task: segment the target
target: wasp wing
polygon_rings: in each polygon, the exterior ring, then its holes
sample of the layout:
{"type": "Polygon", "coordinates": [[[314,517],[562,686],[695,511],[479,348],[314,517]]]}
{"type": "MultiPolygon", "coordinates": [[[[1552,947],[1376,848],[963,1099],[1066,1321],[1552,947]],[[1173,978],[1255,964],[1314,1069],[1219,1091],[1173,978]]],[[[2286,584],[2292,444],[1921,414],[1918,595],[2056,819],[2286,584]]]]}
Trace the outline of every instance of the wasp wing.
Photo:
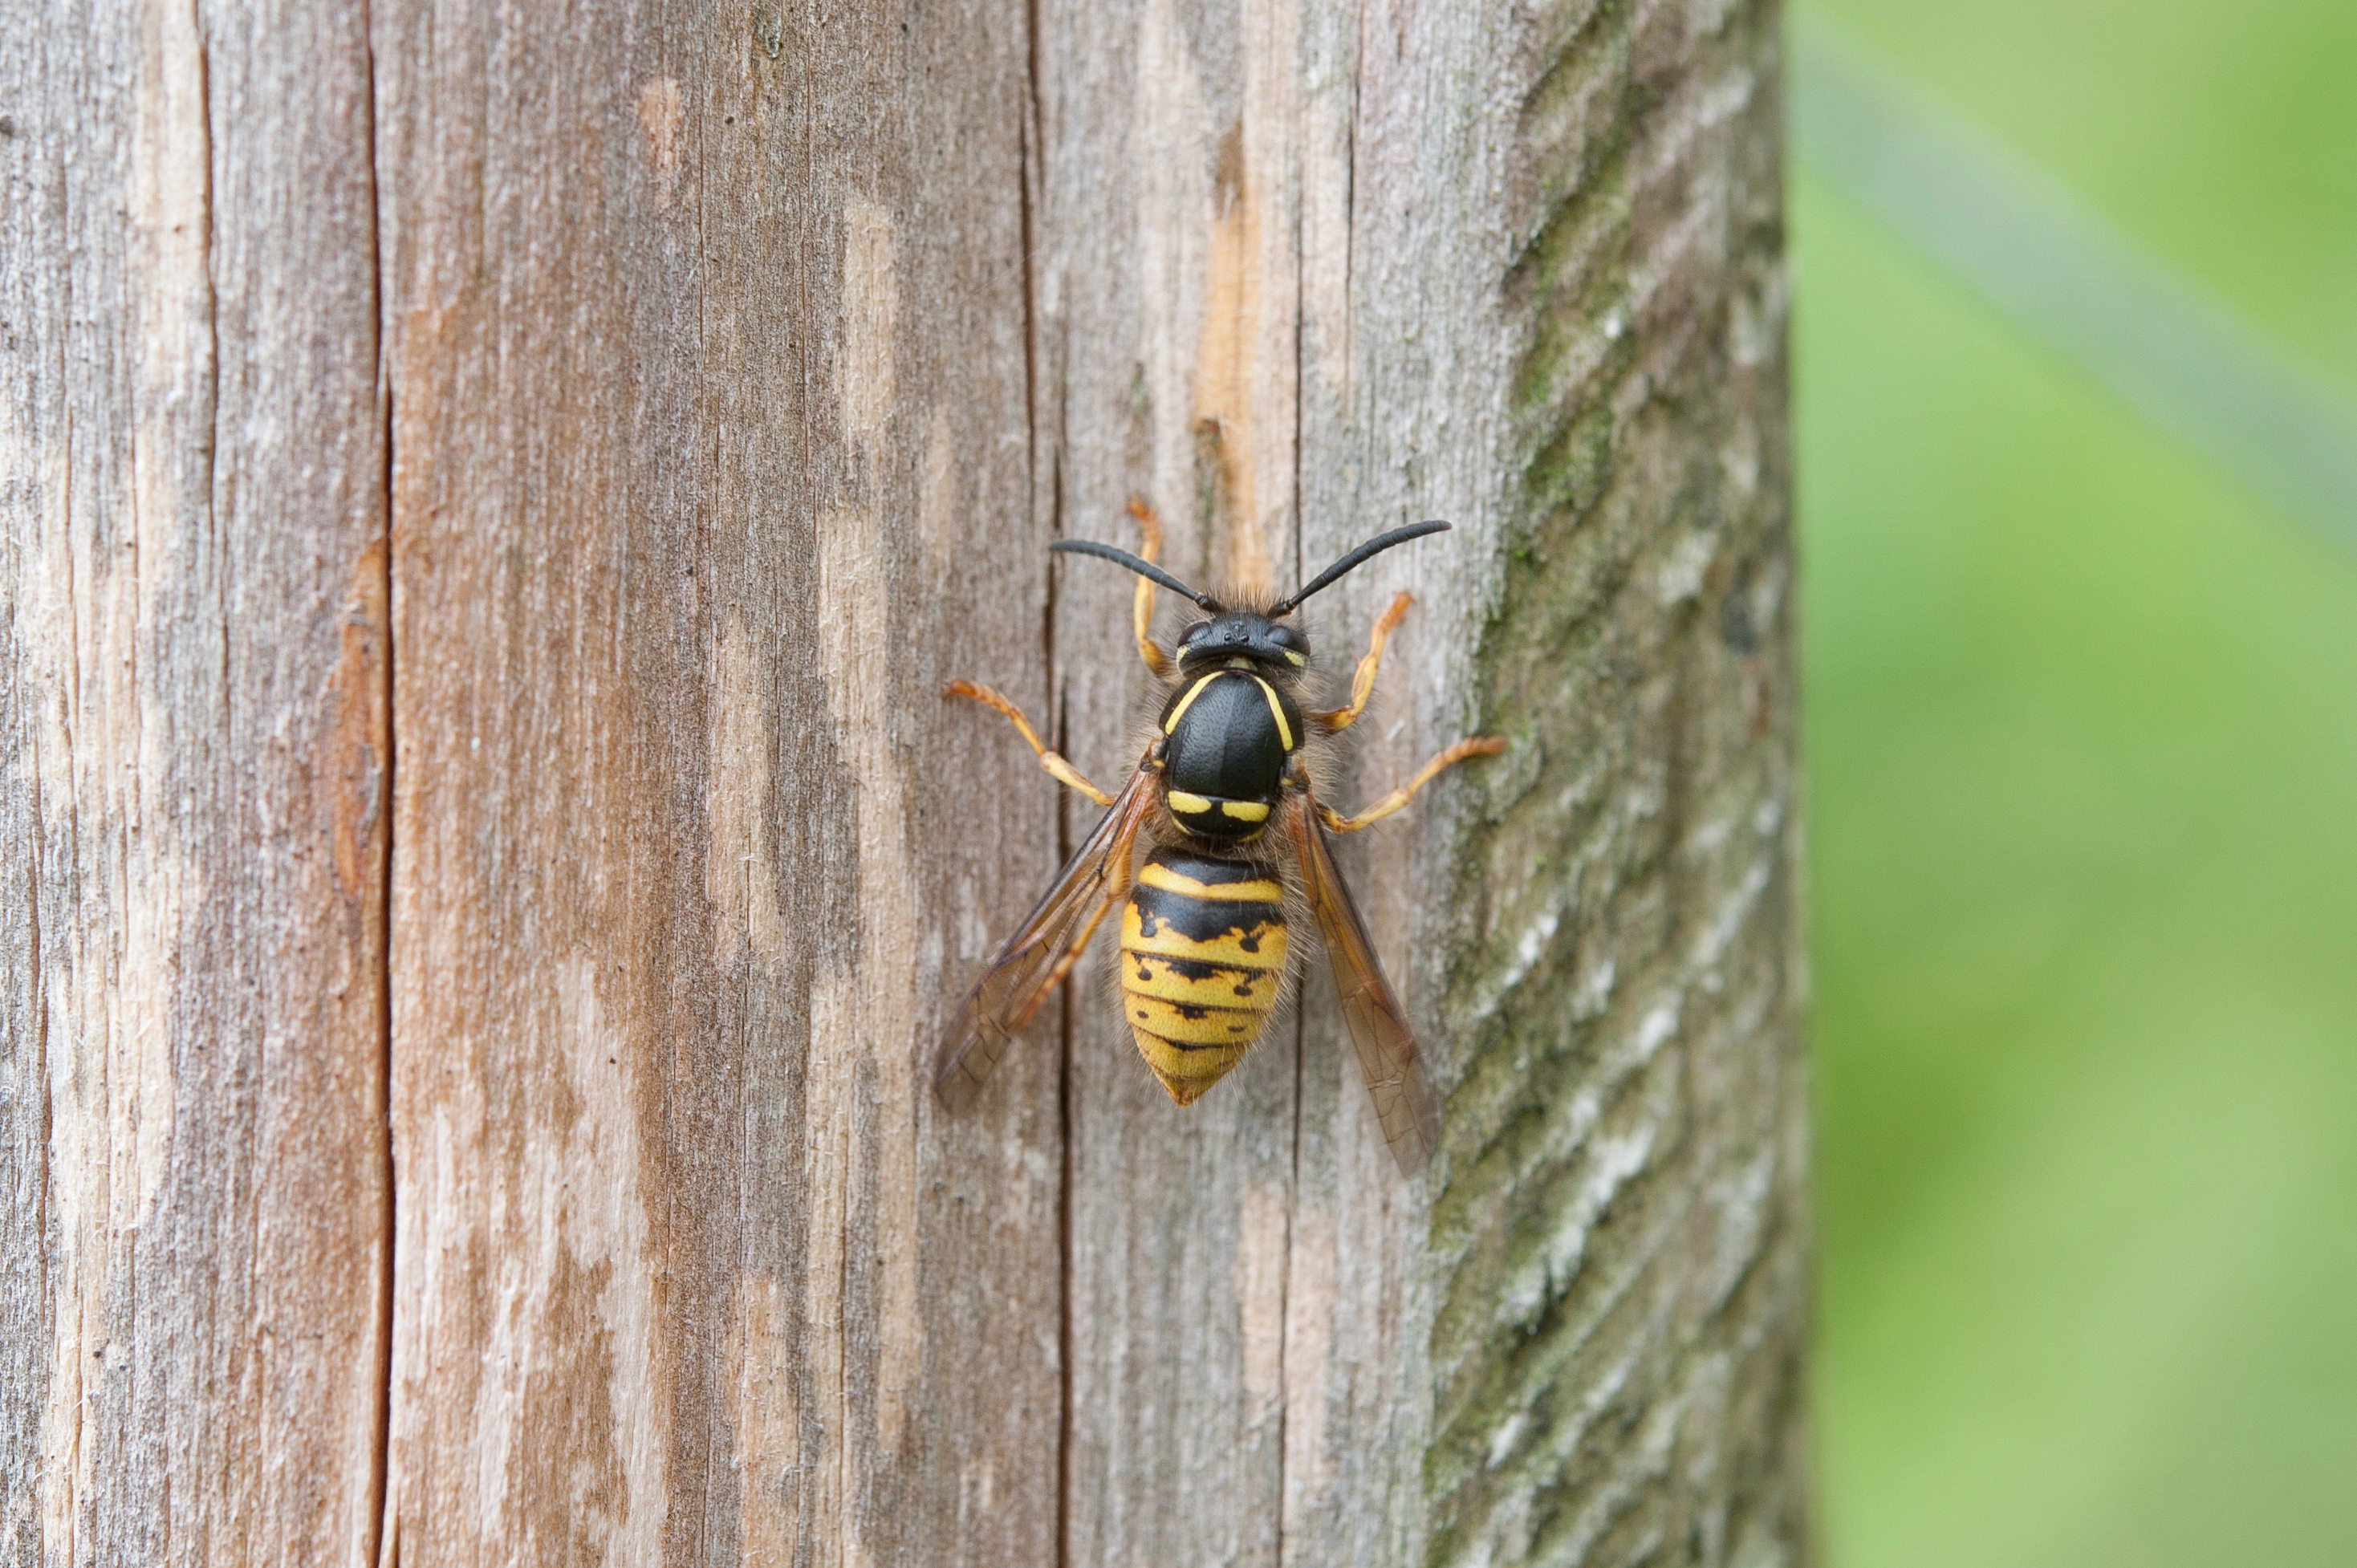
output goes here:
{"type": "Polygon", "coordinates": [[[1440,1101],[1423,1067],[1419,1047],[1383,974],[1360,914],[1335,865],[1309,790],[1297,788],[1287,793],[1283,812],[1308,900],[1317,918],[1345,1022],[1391,1150],[1404,1174],[1413,1176],[1424,1167],[1439,1144],[1440,1101]]]}
{"type": "Polygon", "coordinates": [[[1135,771],[1031,914],[998,950],[967,998],[943,1040],[934,1075],[935,1092],[954,1111],[972,1104],[1014,1034],[1028,1024],[1049,993],[1064,976],[1126,881],[1135,837],[1152,807],[1154,773],[1142,767],[1135,771]]]}

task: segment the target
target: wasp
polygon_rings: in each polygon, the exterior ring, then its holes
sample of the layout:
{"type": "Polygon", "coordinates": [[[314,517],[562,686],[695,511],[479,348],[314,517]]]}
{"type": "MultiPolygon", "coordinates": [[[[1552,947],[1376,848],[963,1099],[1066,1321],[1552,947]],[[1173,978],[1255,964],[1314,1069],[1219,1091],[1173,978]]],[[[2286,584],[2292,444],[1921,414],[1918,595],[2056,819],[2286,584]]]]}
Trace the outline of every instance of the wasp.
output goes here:
{"type": "Polygon", "coordinates": [[[1351,550],[1289,597],[1273,604],[1234,592],[1215,599],[1156,565],[1161,525],[1141,499],[1129,504],[1143,533],[1143,555],[1089,540],[1058,540],[1049,549],[1104,558],[1137,575],[1133,616],[1136,650],[1160,689],[1151,732],[1140,735],[1138,760],[1120,791],[1108,795],[1043,743],[1015,703],[979,682],[951,682],[944,694],[977,701],[1011,720],[1049,775],[1105,810],[1037,907],[992,958],[944,1037],[935,1074],[935,1090],[952,1110],[972,1103],[1010,1040],[1072,972],[1110,912],[1119,908],[1118,993],[1137,1051],[1175,1103],[1188,1106],[1241,1061],[1263,1036],[1293,985],[1299,911],[1313,917],[1350,1036],[1392,1153],[1405,1174],[1420,1170],[1438,1143],[1439,1106],[1417,1044],[1330,852],[1329,836],[1354,832],[1400,811],[1441,771],[1469,757],[1503,750],[1497,737],[1467,738],[1441,752],[1408,782],[1355,815],[1342,816],[1318,799],[1334,740],[1365,712],[1385,643],[1413,602],[1401,593],[1377,621],[1341,707],[1306,707],[1314,669],[1307,634],[1287,621],[1302,603],[1380,553],[1451,526],[1437,521],[1391,530],[1351,550]],[[1167,651],[1150,632],[1157,587],[1183,596],[1201,611],[1167,651]]]}

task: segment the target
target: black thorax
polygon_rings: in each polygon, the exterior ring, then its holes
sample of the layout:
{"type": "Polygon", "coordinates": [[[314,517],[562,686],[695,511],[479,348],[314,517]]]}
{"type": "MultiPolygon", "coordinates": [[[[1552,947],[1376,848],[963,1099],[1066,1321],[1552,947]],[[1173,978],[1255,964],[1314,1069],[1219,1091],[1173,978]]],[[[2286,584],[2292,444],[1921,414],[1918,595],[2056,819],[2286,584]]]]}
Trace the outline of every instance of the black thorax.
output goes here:
{"type": "Polygon", "coordinates": [[[1301,745],[1304,720],[1290,695],[1254,669],[1231,667],[1189,677],[1168,704],[1160,725],[1167,736],[1163,786],[1174,818],[1189,831],[1213,839],[1242,839],[1263,829],[1279,795],[1286,759],[1301,745]]]}

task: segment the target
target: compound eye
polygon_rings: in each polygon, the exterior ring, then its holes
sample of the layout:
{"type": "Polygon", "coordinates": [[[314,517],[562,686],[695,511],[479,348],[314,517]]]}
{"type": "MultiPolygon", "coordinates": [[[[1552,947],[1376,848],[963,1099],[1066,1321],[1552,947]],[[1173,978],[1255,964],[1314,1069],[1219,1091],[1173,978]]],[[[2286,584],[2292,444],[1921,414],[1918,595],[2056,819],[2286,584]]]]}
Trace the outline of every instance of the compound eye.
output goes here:
{"type": "Polygon", "coordinates": [[[1270,628],[1269,641],[1285,654],[1288,661],[1297,667],[1306,663],[1308,650],[1306,638],[1290,627],[1281,625],[1270,628]]]}

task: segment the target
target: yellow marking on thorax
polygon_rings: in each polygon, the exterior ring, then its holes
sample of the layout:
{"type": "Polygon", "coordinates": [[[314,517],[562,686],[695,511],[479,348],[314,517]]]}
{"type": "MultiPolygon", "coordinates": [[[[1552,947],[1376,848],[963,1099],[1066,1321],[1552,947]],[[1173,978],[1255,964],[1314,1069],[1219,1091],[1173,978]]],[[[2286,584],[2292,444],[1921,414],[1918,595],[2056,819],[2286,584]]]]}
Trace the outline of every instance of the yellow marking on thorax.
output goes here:
{"type": "Polygon", "coordinates": [[[1265,822],[1270,812],[1269,803],[1263,801],[1230,800],[1220,802],[1222,815],[1239,821],[1255,822],[1265,822]]]}
{"type": "Polygon", "coordinates": [[[1282,886],[1271,879],[1263,878],[1230,883],[1205,883],[1187,876],[1160,863],[1150,862],[1138,872],[1137,880],[1144,885],[1187,897],[1204,899],[1255,902],[1275,904],[1282,902],[1282,886]]]}
{"type": "Polygon", "coordinates": [[[1220,671],[1214,671],[1199,679],[1187,692],[1163,725],[1165,735],[1173,734],[1189,708],[1205,688],[1218,678],[1220,671]]]}
{"type": "Polygon", "coordinates": [[[1174,812],[1196,815],[1211,812],[1213,804],[1209,799],[1188,791],[1170,789],[1166,792],[1166,802],[1174,812]]]}
{"type": "Polygon", "coordinates": [[[1263,692],[1278,731],[1283,750],[1289,755],[1295,748],[1295,741],[1285,715],[1280,699],[1269,683],[1255,674],[1252,677],[1263,692]]]}

